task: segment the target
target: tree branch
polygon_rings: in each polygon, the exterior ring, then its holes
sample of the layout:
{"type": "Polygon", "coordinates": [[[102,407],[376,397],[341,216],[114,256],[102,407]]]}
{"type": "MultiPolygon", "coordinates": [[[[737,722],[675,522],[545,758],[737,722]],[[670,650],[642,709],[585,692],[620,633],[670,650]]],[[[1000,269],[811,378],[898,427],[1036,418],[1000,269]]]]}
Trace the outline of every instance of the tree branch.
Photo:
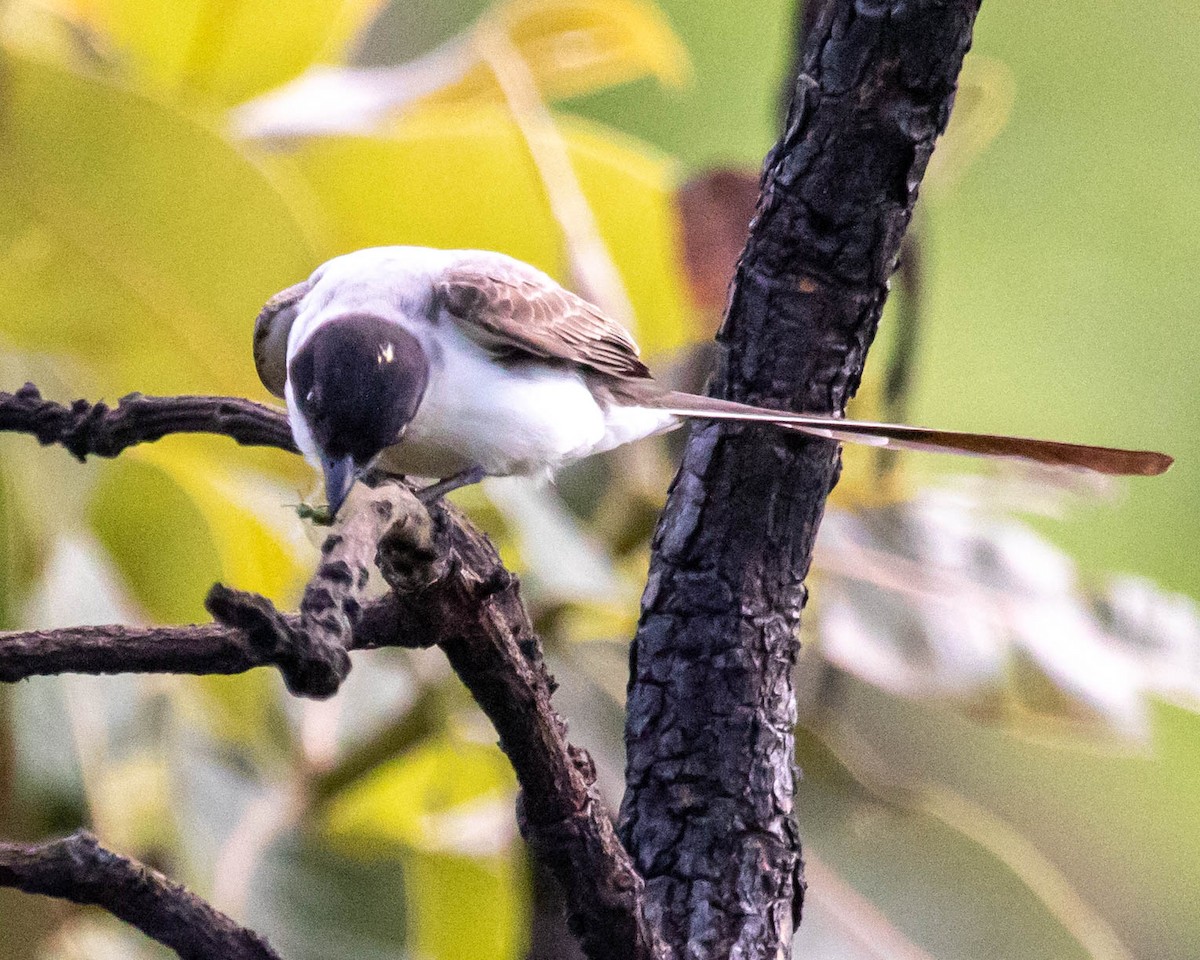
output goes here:
{"type": "MultiPolygon", "coordinates": [[[[591,757],[567,742],[565,725],[550,703],[554,686],[513,577],[503,567],[491,543],[454,509],[439,503],[427,511],[404,485],[388,481],[357,498],[325,544],[322,562],[306,592],[299,616],[282,614],[265,598],[216,585],[205,602],[218,623],[176,628],[81,627],[62,630],[0,634],[0,681],[68,671],[96,673],[129,672],[235,673],[269,664],[280,669],[293,693],[324,697],[335,691],[347,672],[346,650],[390,646],[441,646],[458,674],[493,723],[522,787],[518,816],[524,837],[556,876],[566,892],[570,923],[591,960],[659,960],[665,953],[642,912],[643,884],[618,838],[597,791],[591,757]],[[369,567],[378,561],[392,590],[385,598],[364,603],[369,567]]],[[[226,398],[125,398],[115,411],[78,401],[69,408],[43,401],[34,387],[28,386],[14,395],[0,393],[0,428],[33,434],[43,443],[60,443],[81,459],[89,452],[112,457],[130,445],[181,432],[221,433],[243,442],[291,448],[285,417],[271,408],[226,398]]]]}
{"type": "Polygon", "coordinates": [[[0,843],[0,885],[83,904],[99,906],[176,952],[185,960],[279,960],[278,955],[261,936],[241,927],[178,884],[142,864],[117,855],[101,847],[91,834],[80,832],[65,838],[34,845],[0,843]]]}
{"type": "Polygon", "coordinates": [[[284,412],[243,398],[198,396],[152,397],[134,393],[122,398],[115,409],[104,404],[77,400],[69,407],[43,399],[37,387],[29,382],[14,394],[0,392],[0,431],[33,434],[43,446],[60,444],[82,462],[90,454],[107,458],[115,457],[131,446],[179,433],[202,433],[224,435],[243,445],[273,447],[297,453],[284,412]]]}
{"type": "MultiPolygon", "coordinates": [[[[694,428],[654,540],[651,569],[633,650],[627,716],[627,791],[622,807],[622,836],[646,882],[648,916],[679,958],[775,958],[788,955],[804,892],[798,835],[793,818],[795,702],[791,676],[798,650],[797,631],[815,532],[840,467],[835,444],[744,428],[701,425],[694,428]]],[[[841,411],[857,387],[928,158],[948,118],[961,62],[969,44],[979,0],[821,0],[809,30],[784,135],[765,161],[760,202],[736,276],[720,340],[721,365],[710,391],[717,396],[794,410],[841,411]]]]}
{"type": "MultiPolygon", "coordinates": [[[[0,682],[15,682],[32,676],[71,673],[106,674],[129,673],[165,673],[199,675],[228,675],[270,665],[285,670],[294,658],[294,651],[281,639],[301,630],[301,616],[277,612],[264,598],[216,585],[205,602],[219,613],[217,623],[189,626],[144,628],[119,625],[82,626],[52,630],[0,633],[0,682]]],[[[367,650],[390,646],[415,647],[433,645],[429,636],[415,636],[404,628],[408,617],[403,603],[390,594],[367,605],[353,630],[347,650],[367,650]]]]}
{"type": "MultiPolygon", "coordinates": [[[[380,541],[393,526],[405,531],[412,542],[428,542],[429,514],[406,487],[397,482],[388,482],[343,510],[333,531],[321,546],[322,559],[303,595],[298,624],[289,623],[266,598],[214,586],[205,603],[216,620],[244,631],[256,648],[269,650],[291,693],[321,699],[334,695],[350,671],[349,649],[353,649],[356,629],[364,614],[369,582],[380,541]]],[[[394,638],[391,645],[419,646],[403,633],[398,644],[394,638]]],[[[418,555],[427,563],[435,559],[431,552],[420,555],[410,551],[409,563],[418,555]]]]}
{"type": "MultiPolygon", "coordinates": [[[[457,510],[442,503],[432,506],[434,554],[449,561],[417,592],[423,621],[436,635],[453,668],[493,724],[522,788],[517,815],[523,836],[561,884],[566,896],[569,924],[592,960],[658,960],[665,956],[660,940],[643,915],[643,884],[621,844],[596,787],[594,766],[588,753],[566,741],[566,725],[550,702],[555,683],[546,667],[540,643],[521,600],[517,580],[503,566],[491,542],[465,522],[457,510]]],[[[380,546],[379,561],[384,577],[397,592],[412,588],[412,528],[393,527],[380,546]]]]}

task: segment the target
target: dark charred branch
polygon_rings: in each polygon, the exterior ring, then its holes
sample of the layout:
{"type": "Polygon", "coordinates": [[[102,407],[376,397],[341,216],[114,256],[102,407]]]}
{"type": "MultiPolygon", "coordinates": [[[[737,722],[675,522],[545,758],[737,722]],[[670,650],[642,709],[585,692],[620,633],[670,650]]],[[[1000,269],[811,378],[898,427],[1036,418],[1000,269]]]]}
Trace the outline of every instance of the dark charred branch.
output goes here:
{"type": "Polygon", "coordinates": [[[599,960],[661,960],[666,954],[642,912],[643,884],[621,844],[596,787],[594,766],[587,752],[568,743],[565,724],[550,702],[555,683],[545,664],[541,644],[521,600],[517,578],[505,569],[490,541],[464,521],[454,509],[441,503],[432,506],[433,531],[396,526],[380,545],[379,562],[385,578],[398,593],[415,589],[422,621],[495,728],[521,787],[517,818],[525,840],[560,883],[566,896],[568,921],[588,957],[599,960]],[[429,553],[446,561],[424,577],[412,557],[429,553]]]}
{"type": "MultiPolygon", "coordinates": [[[[647,917],[679,958],[775,958],[787,955],[804,894],[800,849],[793,813],[793,669],[798,649],[797,632],[815,533],[840,466],[835,444],[749,429],[701,425],[694,428],[654,541],[653,560],[632,655],[627,718],[627,791],[622,808],[622,835],[646,883],[647,917]]],[[[765,160],[760,201],[720,335],[721,361],[710,392],[715,396],[794,410],[841,411],[857,387],[927,161],[949,115],[962,58],[968,48],[979,0],[822,0],[808,32],[783,138],[765,160]]]]}
{"type": "Polygon", "coordinates": [[[349,651],[368,641],[374,646],[428,647],[439,642],[422,607],[407,602],[411,588],[368,604],[368,588],[382,539],[411,544],[395,577],[410,584],[423,582],[445,568],[445,560],[433,553],[430,543],[431,522],[426,509],[400,481],[387,481],[350,502],[321,548],[322,560],[305,590],[298,619],[284,616],[264,597],[215,585],[206,599],[206,607],[218,622],[241,631],[254,650],[267,651],[271,663],[278,666],[291,693],[323,700],[337,692],[350,670],[349,651]],[[393,629],[392,635],[381,634],[380,627],[393,629]]]}
{"type": "MultiPolygon", "coordinates": [[[[206,602],[222,622],[204,625],[148,628],[117,625],[85,626],[52,630],[0,633],[0,682],[13,682],[33,676],[69,673],[105,674],[157,672],[198,675],[223,675],[240,673],[260,667],[278,667],[286,673],[293,668],[294,651],[289,644],[290,637],[301,628],[300,615],[280,613],[262,597],[215,585],[206,602]]],[[[349,650],[376,649],[389,646],[410,647],[429,645],[404,629],[408,615],[403,603],[390,595],[367,604],[350,638],[349,650]]]]}
{"type": "Polygon", "coordinates": [[[813,34],[822,9],[831,0],[799,0],[795,6],[793,18],[794,23],[791,48],[792,52],[791,59],[781,85],[778,107],[778,120],[780,126],[785,126],[790,109],[794,91],[793,80],[803,72],[806,39],[813,34]]]}
{"type": "Polygon", "coordinates": [[[0,843],[0,885],[105,909],[188,960],[279,960],[278,955],[261,936],[241,927],[178,884],[154,870],[104,849],[91,834],[80,832],[65,838],[34,845],[0,843]]]}
{"type": "MultiPolygon", "coordinates": [[[[495,727],[522,786],[519,821],[526,839],[565,889],[571,927],[592,960],[659,960],[665,953],[642,912],[643,887],[599,797],[590,756],[567,742],[565,725],[550,703],[554,685],[512,575],[504,569],[491,543],[454,510],[440,503],[427,510],[402,484],[384,481],[353,503],[329,538],[299,615],[281,614],[266,598],[215,585],[206,602],[217,624],[152,629],[111,626],[0,634],[0,681],[61,672],[114,673],[118,672],[237,673],[259,666],[279,667],[293,693],[327,697],[346,675],[346,650],[439,645],[495,727]],[[379,562],[393,591],[381,599],[364,602],[369,567],[379,562]]],[[[114,455],[127,446],[183,431],[226,434],[242,442],[292,448],[285,418],[272,408],[224,398],[127,398],[116,411],[78,401],[71,409],[45,402],[31,385],[15,395],[0,394],[0,428],[34,434],[42,443],[60,443],[77,455],[114,455]]],[[[91,849],[95,841],[72,838],[65,849],[91,849]]]]}
{"type": "Polygon", "coordinates": [[[355,630],[365,613],[370,579],[380,538],[395,524],[428,524],[425,512],[404,487],[395,482],[372,492],[356,509],[345,509],[321,548],[322,559],[303,596],[298,624],[291,624],[264,598],[215,586],[205,604],[216,620],[243,629],[257,647],[271,650],[292,694],[321,699],[334,695],[350,671],[349,650],[354,648],[355,630]]]}
{"type": "Polygon", "coordinates": [[[0,392],[0,431],[24,433],[35,436],[43,446],[60,444],[82,462],[89,455],[111,458],[137,444],[156,441],[168,435],[180,433],[203,433],[224,435],[243,445],[272,447],[297,452],[284,412],[243,398],[199,396],[152,397],[134,393],[122,398],[114,409],[101,402],[74,401],[69,407],[43,399],[35,385],[28,383],[14,394],[0,392]]]}

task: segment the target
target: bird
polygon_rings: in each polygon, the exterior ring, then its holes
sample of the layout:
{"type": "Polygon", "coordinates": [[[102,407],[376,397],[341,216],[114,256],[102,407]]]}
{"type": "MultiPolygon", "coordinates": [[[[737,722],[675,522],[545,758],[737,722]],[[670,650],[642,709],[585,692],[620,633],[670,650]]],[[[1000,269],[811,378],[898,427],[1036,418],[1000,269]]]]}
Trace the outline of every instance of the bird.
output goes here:
{"type": "Polygon", "coordinates": [[[330,516],[337,514],[355,481],[371,470],[435,481],[418,492],[425,503],[489,476],[526,475],[550,477],[566,464],[696,420],[748,422],[837,441],[1015,459],[1116,475],[1158,475],[1170,466],[1173,458],[1161,453],[844,419],[837,416],[779,410],[671,390],[654,379],[630,333],[621,324],[535,267],[498,252],[406,246],[366,248],[327,260],[305,280],[271,297],[256,319],[253,346],[256,371],[267,389],[285,401],[295,444],[323,476],[330,516]]]}

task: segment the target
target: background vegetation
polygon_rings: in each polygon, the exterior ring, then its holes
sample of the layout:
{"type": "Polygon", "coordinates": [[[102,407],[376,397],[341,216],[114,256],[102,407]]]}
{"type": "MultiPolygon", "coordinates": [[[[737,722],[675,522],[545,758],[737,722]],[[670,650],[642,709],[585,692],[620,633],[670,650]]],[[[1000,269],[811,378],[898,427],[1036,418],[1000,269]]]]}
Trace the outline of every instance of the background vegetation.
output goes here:
{"type": "MultiPolygon", "coordinates": [[[[919,315],[919,361],[909,412],[921,422],[1167,449],[1181,461],[1165,479],[1119,487],[1065,487],[1044,477],[921,459],[892,466],[855,453],[823,530],[802,671],[801,808],[811,886],[798,955],[829,957],[1191,958],[1200,950],[1200,808],[1193,788],[1200,774],[1198,556],[1195,313],[1200,14],[1184,3],[985,6],[953,126],[926,187],[913,258],[921,284],[903,283],[858,412],[895,411],[880,387],[897,324],[919,315]]],[[[500,248],[554,272],[632,324],[655,369],[695,380],[728,264],[702,242],[745,221],[693,185],[717,166],[752,172],[773,139],[796,11],[782,0],[742,6],[708,0],[515,0],[495,8],[474,0],[309,0],[291,5],[133,0],[9,0],[0,9],[0,387],[35,380],[48,396],[115,399],[127,391],[263,394],[249,356],[251,322],[263,300],[332,255],[376,243],[500,248]]],[[[512,818],[513,780],[488,728],[438,658],[396,653],[359,659],[346,692],[328,705],[291,702],[275,678],[58,678],[0,691],[0,834],[27,837],[89,823],[108,845],[159,864],[294,957],[511,957],[546,936],[512,818]]],[[[16,438],[0,442],[0,621],[9,628],[110,620],[195,621],[216,578],[293,604],[316,552],[292,505],[313,492],[311,472],[291,458],[181,437],[85,468],[16,438]]],[[[670,474],[670,443],[580,466],[549,491],[506,480],[460,496],[503,545],[549,642],[574,737],[594,750],[610,797],[619,797],[625,657],[646,560],[646,539],[670,474]]],[[[106,918],[0,892],[0,958],[138,956],[154,950],[106,918]]]]}

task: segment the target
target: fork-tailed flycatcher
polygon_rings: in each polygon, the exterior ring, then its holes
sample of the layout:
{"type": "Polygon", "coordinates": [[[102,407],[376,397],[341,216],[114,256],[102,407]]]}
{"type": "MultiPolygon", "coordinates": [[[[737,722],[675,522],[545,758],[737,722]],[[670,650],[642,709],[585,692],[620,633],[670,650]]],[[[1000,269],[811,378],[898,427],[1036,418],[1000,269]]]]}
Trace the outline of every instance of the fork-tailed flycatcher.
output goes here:
{"type": "Polygon", "coordinates": [[[880,446],[1013,458],[1121,475],[1157,475],[1173,462],[1165,454],[849,420],[825,415],[786,412],[668,390],[654,380],[627,330],[532,266],[499,253],[396,246],[361,250],[326,262],[304,281],[271,298],[258,317],[254,337],[255,367],[267,388],[285,399],[295,441],[308,460],[323,471],[330,513],[336,513],[357,477],[372,467],[399,474],[442,479],[423,492],[425,500],[490,475],[550,474],[570,462],[678,426],[688,418],[758,422],[825,438],[880,446]]]}

